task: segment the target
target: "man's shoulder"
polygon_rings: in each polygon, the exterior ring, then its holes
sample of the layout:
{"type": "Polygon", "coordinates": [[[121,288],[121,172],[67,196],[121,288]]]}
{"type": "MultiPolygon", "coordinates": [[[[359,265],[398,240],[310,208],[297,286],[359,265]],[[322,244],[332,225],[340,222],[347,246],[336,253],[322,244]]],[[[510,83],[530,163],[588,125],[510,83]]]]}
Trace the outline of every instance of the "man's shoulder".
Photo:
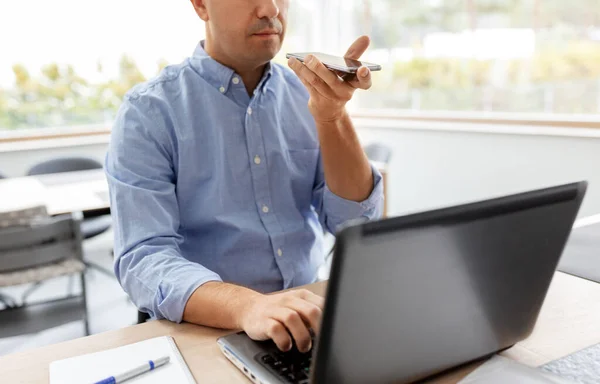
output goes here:
{"type": "Polygon", "coordinates": [[[186,60],[178,64],[168,66],[162,69],[158,75],[144,82],[142,82],[132,87],[125,95],[125,99],[131,102],[134,102],[140,99],[167,98],[173,93],[180,91],[180,85],[176,83],[190,68],[189,60],[186,60]]]}
{"type": "Polygon", "coordinates": [[[113,125],[113,132],[121,132],[132,127],[149,131],[157,132],[161,135],[168,134],[171,123],[172,116],[170,107],[181,93],[181,87],[180,80],[190,66],[187,59],[180,64],[170,65],[161,70],[155,77],[134,86],[125,94],[115,121],[113,125]],[[129,124],[132,122],[143,122],[143,124],[129,124]]]}

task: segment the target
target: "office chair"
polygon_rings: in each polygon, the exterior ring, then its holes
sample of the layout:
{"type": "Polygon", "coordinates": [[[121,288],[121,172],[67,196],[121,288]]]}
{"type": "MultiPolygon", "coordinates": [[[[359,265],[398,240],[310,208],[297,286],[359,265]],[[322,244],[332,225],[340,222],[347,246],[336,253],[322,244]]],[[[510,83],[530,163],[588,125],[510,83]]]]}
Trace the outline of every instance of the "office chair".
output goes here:
{"type": "Polygon", "coordinates": [[[31,167],[27,173],[28,176],[42,175],[46,174],[89,170],[98,169],[103,169],[102,164],[94,159],[83,157],[61,157],[39,163],[31,167]]]}
{"type": "Polygon", "coordinates": [[[365,146],[364,150],[369,160],[378,164],[376,164],[384,174],[383,183],[385,199],[384,202],[384,217],[387,217],[387,186],[388,176],[387,178],[388,168],[392,157],[393,151],[391,147],[385,144],[375,142],[365,146]]]}
{"type": "Polygon", "coordinates": [[[137,323],[140,324],[150,320],[150,316],[148,313],[138,310],[138,318],[137,323]]]}
{"type": "MultiPolygon", "coordinates": [[[[375,142],[362,147],[369,161],[380,163],[377,166],[382,166],[387,169],[392,157],[393,151],[390,146],[377,142],[375,142]]],[[[331,261],[335,248],[335,238],[324,230],[325,240],[331,242],[332,244],[325,256],[323,266],[322,264],[318,271],[318,280],[324,280],[328,278],[330,270],[331,261]]],[[[386,181],[384,178],[384,187],[386,190],[386,181]]],[[[386,214],[384,206],[384,217],[386,214]]]]}
{"type": "Polygon", "coordinates": [[[66,215],[55,217],[43,217],[34,209],[15,213],[11,212],[1,221],[5,224],[0,230],[0,287],[4,287],[28,284],[33,284],[22,296],[19,303],[15,298],[0,294],[0,302],[4,305],[4,309],[0,310],[0,337],[11,337],[40,331],[82,319],[86,336],[90,334],[88,320],[82,242],[79,220],[73,215],[66,215]],[[27,297],[40,283],[57,277],[79,275],[81,280],[81,293],[77,295],[70,294],[61,298],[33,303],[27,303],[27,297]],[[27,218],[30,224],[23,224],[27,218]],[[14,221],[9,224],[9,219],[14,221]]]}
{"type": "MultiPolygon", "coordinates": [[[[57,173],[80,171],[99,169],[103,168],[102,164],[94,159],[85,157],[61,157],[39,163],[30,168],[26,175],[33,176],[57,173]]],[[[105,232],[111,227],[112,223],[111,216],[106,214],[97,216],[88,216],[84,215],[84,219],[81,223],[81,232],[84,240],[92,238],[105,232]]],[[[114,279],[114,273],[98,265],[86,261],[85,264],[89,267],[94,269],[114,279]]]]}
{"type": "Polygon", "coordinates": [[[392,151],[391,147],[381,143],[372,143],[365,146],[364,150],[369,160],[372,161],[378,162],[383,164],[388,165],[391,159],[392,155],[392,151]]]}

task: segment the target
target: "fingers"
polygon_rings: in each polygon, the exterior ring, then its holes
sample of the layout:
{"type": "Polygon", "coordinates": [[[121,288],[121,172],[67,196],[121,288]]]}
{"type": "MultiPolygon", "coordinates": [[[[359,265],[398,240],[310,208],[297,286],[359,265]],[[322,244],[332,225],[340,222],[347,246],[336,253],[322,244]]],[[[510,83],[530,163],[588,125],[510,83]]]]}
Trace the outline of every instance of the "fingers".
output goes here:
{"type": "Polygon", "coordinates": [[[312,303],[316,305],[322,310],[323,310],[324,306],[324,298],[308,290],[304,289],[300,289],[300,290],[293,291],[300,296],[299,297],[312,303]]]}
{"type": "Polygon", "coordinates": [[[289,333],[285,326],[280,322],[271,318],[267,320],[266,329],[266,336],[273,340],[273,341],[281,351],[289,351],[292,346],[292,341],[289,333]]]}
{"type": "Polygon", "coordinates": [[[356,89],[360,89],[365,90],[370,89],[372,85],[372,81],[371,72],[367,67],[361,67],[357,72],[356,76],[350,80],[348,80],[348,84],[356,89]]]}
{"type": "Polygon", "coordinates": [[[309,69],[320,78],[328,85],[332,88],[339,86],[344,84],[343,80],[335,73],[329,69],[313,55],[307,55],[305,62],[305,66],[309,69]]]}
{"type": "Polygon", "coordinates": [[[317,335],[319,332],[322,316],[322,309],[316,304],[298,297],[293,297],[289,304],[289,307],[297,312],[302,318],[306,326],[310,327],[317,335]]]}
{"type": "MultiPolygon", "coordinates": [[[[357,72],[356,76],[351,79],[347,80],[348,84],[353,88],[366,90],[371,88],[372,85],[371,72],[367,67],[361,67],[357,72]]],[[[353,43],[344,56],[345,57],[357,60],[361,57],[368,48],[370,44],[370,40],[368,36],[361,36],[353,43]]]]}
{"type": "Polygon", "coordinates": [[[361,57],[368,48],[370,44],[370,40],[368,36],[361,36],[352,44],[344,56],[345,57],[357,60],[361,57]]]}
{"type": "Polygon", "coordinates": [[[302,352],[308,352],[312,346],[311,335],[299,313],[292,309],[284,307],[279,307],[272,317],[284,325],[292,336],[296,343],[298,350],[302,352]]]}
{"type": "Polygon", "coordinates": [[[289,351],[292,347],[294,341],[299,351],[307,352],[312,348],[311,329],[317,334],[320,327],[324,302],[323,298],[307,290],[301,289],[280,293],[276,293],[271,296],[265,295],[261,301],[257,301],[257,307],[252,309],[249,317],[252,321],[245,322],[242,328],[246,331],[249,336],[256,340],[272,339],[281,351],[289,351]]]}
{"type": "MultiPolygon", "coordinates": [[[[304,64],[295,58],[291,58],[288,62],[289,66],[296,74],[310,92],[316,91],[322,96],[329,98],[334,98],[334,93],[329,85],[323,79],[310,69],[304,64]]],[[[332,72],[329,74],[335,76],[332,72]]]]}
{"type": "Polygon", "coordinates": [[[334,72],[329,69],[313,55],[308,55],[304,64],[296,59],[290,59],[289,63],[290,67],[297,75],[303,83],[311,91],[316,91],[320,95],[328,99],[338,99],[344,101],[350,100],[356,88],[343,80],[334,72]]]}

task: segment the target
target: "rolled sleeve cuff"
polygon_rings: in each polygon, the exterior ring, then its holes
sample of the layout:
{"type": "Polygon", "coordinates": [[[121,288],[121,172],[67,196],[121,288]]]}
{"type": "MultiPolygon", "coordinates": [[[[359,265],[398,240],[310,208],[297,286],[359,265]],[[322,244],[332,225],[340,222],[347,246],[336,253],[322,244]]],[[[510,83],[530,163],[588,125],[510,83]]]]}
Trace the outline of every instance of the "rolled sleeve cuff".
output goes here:
{"type": "Polygon", "coordinates": [[[161,301],[157,304],[158,311],[157,315],[169,320],[178,323],[182,321],[186,304],[194,291],[204,284],[213,281],[222,282],[221,276],[199,265],[197,268],[190,268],[183,274],[178,274],[176,280],[163,280],[160,284],[160,291],[163,297],[158,299],[161,301]]]}
{"type": "Polygon", "coordinates": [[[326,184],[325,187],[323,201],[330,229],[334,232],[341,225],[350,220],[365,218],[369,220],[373,220],[381,218],[383,211],[383,179],[381,174],[376,167],[371,164],[374,182],[372,191],[369,197],[365,200],[361,202],[350,201],[340,197],[331,192],[326,184]]]}

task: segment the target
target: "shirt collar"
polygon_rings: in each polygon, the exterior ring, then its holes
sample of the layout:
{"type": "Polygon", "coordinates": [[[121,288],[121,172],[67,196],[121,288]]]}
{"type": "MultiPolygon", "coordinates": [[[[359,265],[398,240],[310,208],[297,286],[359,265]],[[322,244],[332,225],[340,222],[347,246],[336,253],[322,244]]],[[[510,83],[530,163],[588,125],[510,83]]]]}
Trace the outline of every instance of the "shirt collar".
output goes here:
{"type": "MultiPolygon", "coordinates": [[[[190,61],[193,68],[211,85],[223,93],[228,91],[233,79],[234,75],[236,75],[234,70],[218,62],[208,55],[204,48],[204,40],[200,41],[195,49],[190,61]]],[[[273,66],[270,61],[266,67],[263,76],[256,89],[266,92],[266,83],[273,73],[273,66]]]]}

